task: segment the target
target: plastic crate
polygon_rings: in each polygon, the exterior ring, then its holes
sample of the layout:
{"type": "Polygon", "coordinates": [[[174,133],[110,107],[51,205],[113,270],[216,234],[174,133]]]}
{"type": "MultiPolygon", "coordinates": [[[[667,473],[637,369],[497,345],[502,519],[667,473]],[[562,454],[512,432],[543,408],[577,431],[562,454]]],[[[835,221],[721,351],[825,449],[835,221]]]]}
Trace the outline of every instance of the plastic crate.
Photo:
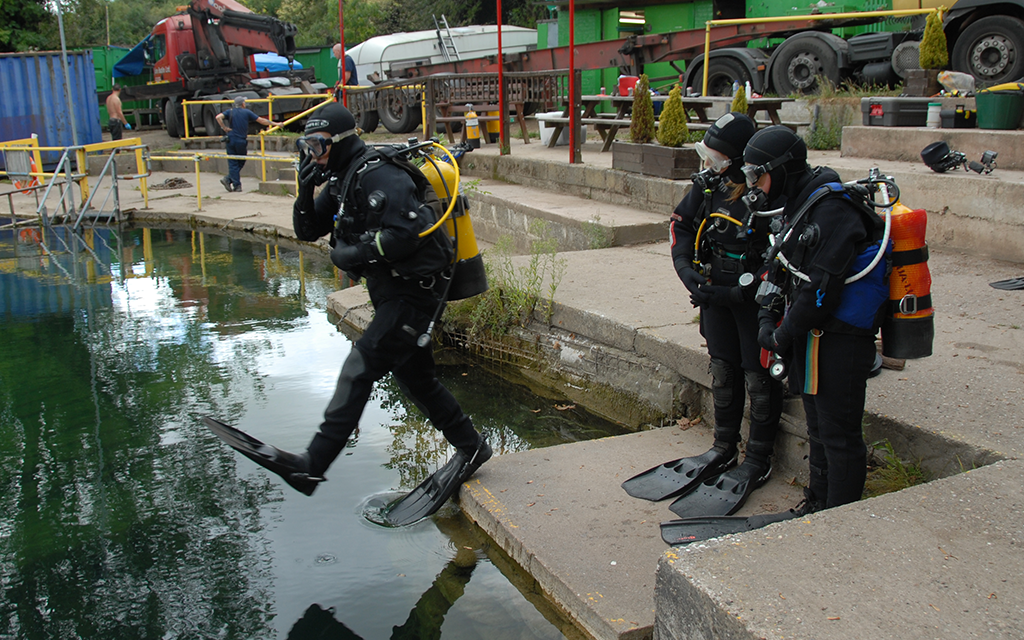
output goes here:
{"type": "Polygon", "coordinates": [[[861,99],[862,122],[864,126],[882,126],[886,127],[903,126],[917,126],[924,127],[927,122],[927,114],[929,102],[934,101],[930,98],[876,97],[867,97],[861,99]]]}

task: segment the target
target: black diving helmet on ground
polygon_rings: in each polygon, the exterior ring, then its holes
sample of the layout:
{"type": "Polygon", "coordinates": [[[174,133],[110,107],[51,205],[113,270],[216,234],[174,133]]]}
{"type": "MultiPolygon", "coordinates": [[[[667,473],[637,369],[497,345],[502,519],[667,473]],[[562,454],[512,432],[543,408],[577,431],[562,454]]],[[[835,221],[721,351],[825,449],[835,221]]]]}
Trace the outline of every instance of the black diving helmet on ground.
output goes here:
{"type": "Polygon", "coordinates": [[[935,172],[941,173],[963,167],[965,171],[970,170],[980,174],[991,173],[995,168],[998,153],[990,150],[983,152],[980,162],[968,161],[964,153],[952,150],[945,141],[937,141],[926,146],[921,152],[921,157],[925,164],[935,172]]]}

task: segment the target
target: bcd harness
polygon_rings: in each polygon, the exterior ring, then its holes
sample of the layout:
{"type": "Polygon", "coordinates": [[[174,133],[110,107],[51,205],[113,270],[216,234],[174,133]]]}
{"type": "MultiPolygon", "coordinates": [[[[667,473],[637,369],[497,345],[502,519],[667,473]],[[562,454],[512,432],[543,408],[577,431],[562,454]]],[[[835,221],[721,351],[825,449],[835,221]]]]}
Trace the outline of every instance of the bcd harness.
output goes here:
{"type": "MultiPolygon", "coordinates": [[[[872,192],[872,185],[886,180],[869,179],[871,183],[855,183],[847,185],[835,182],[823,184],[811,194],[774,238],[767,254],[769,269],[766,279],[760,285],[756,299],[764,300],[766,296],[783,293],[783,289],[799,280],[810,283],[812,278],[801,271],[807,250],[818,242],[820,233],[818,227],[812,223],[803,223],[803,219],[810,210],[825,198],[838,197],[847,201],[869,220],[869,228],[877,228],[878,215],[874,210],[875,203],[868,199],[872,192]],[[800,231],[792,256],[783,255],[782,249],[799,227],[800,231]],[[790,274],[788,279],[782,271],[790,274]]],[[[831,315],[836,318],[861,329],[874,329],[878,309],[888,297],[888,278],[890,263],[887,257],[891,252],[891,215],[887,210],[883,234],[879,239],[875,234],[860,248],[850,268],[854,273],[844,279],[845,286],[839,307],[831,315]]],[[[817,306],[822,306],[830,275],[826,270],[815,294],[817,306]]]]}
{"type": "MultiPolygon", "coordinates": [[[[349,244],[359,241],[370,240],[376,244],[379,253],[383,256],[380,245],[380,212],[386,206],[386,194],[364,194],[361,183],[362,178],[387,163],[402,169],[416,185],[417,198],[422,204],[418,211],[403,213],[408,219],[417,223],[421,231],[428,229],[436,223],[442,213],[440,202],[426,177],[407,157],[411,148],[399,149],[392,147],[371,147],[350,164],[335,196],[340,207],[335,220],[335,236],[349,244]],[[357,221],[345,211],[346,203],[352,203],[363,212],[364,229],[359,233],[352,232],[357,221]]],[[[421,246],[409,259],[390,263],[392,275],[417,282],[428,289],[451,268],[455,255],[451,240],[442,225],[420,240],[421,246]]]]}

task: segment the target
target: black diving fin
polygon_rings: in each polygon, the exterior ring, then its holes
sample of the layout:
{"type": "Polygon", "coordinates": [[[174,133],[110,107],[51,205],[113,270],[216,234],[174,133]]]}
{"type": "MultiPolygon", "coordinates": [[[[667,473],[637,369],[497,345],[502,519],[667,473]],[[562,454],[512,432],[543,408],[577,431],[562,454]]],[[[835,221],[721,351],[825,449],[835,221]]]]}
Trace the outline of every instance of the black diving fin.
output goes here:
{"type": "Polygon", "coordinates": [[[458,449],[449,461],[408,494],[394,502],[385,509],[384,518],[388,525],[396,527],[412,524],[430,516],[441,508],[446,501],[456,493],[461,485],[470,478],[477,469],[492,456],[492,450],[486,440],[481,439],[480,443],[471,456],[458,449]]]}
{"type": "Polygon", "coordinates": [[[311,496],[319,483],[327,480],[322,477],[311,476],[308,472],[309,461],[305,454],[297,454],[282,450],[265,443],[242,431],[213,418],[205,416],[201,420],[218,437],[235,450],[270,471],[279,475],[293,488],[307,496],[311,496]]]}
{"type": "Polygon", "coordinates": [[[670,510],[683,518],[709,516],[729,516],[739,510],[749,495],[767,481],[771,472],[770,463],[767,467],[745,460],[742,464],[731,470],[709,479],[704,482],[692,492],[679,498],[669,506],[670,510]]]}
{"type": "Polygon", "coordinates": [[[664,522],[660,524],[662,539],[670,545],[683,545],[719,537],[758,529],[771,524],[797,518],[803,514],[794,508],[784,512],[751,516],[725,516],[693,517],[664,522]]]}
{"type": "Polygon", "coordinates": [[[735,465],[737,458],[735,450],[731,455],[719,448],[714,448],[698,456],[677,459],[661,464],[624,481],[621,486],[631,496],[652,501],[658,501],[690,492],[708,478],[718,475],[735,465]]]}
{"type": "Polygon", "coordinates": [[[1019,290],[1024,289],[1024,277],[1015,277],[990,283],[990,286],[997,289],[1006,290],[1019,290]]]}

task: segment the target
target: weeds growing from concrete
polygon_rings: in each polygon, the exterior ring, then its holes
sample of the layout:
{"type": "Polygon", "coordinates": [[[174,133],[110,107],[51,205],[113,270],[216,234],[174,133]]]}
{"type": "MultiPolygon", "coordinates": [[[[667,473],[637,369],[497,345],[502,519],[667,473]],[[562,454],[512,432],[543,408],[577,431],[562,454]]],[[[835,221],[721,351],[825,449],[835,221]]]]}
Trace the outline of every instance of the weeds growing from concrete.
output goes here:
{"type": "Polygon", "coordinates": [[[557,256],[557,242],[550,232],[547,221],[535,220],[530,224],[530,233],[533,238],[528,263],[517,268],[513,260],[514,243],[511,235],[502,236],[493,248],[486,252],[484,262],[490,289],[484,293],[469,299],[450,304],[445,314],[446,319],[465,328],[470,335],[507,335],[514,327],[525,327],[536,310],[540,311],[548,321],[553,313],[553,299],[566,269],[566,261],[557,256]]]}
{"type": "Polygon", "coordinates": [[[875,468],[869,470],[864,492],[864,497],[872,497],[901,490],[913,486],[927,482],[929,478],[920,464],[905,462],[897,454],[889,441],[885,440],[871,444],[875,454],[881,457],[881,464],[875,468]]]}

